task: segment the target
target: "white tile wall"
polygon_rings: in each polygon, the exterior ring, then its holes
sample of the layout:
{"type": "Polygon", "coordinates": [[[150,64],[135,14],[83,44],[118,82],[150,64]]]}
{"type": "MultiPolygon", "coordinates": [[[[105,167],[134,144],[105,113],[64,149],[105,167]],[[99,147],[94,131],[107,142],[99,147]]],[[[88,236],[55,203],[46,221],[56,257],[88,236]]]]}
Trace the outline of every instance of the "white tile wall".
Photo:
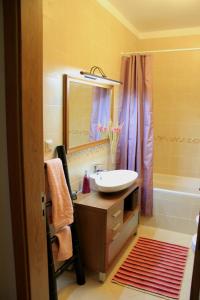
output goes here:
{"type": "MultiPolygon", "coordinates": [[[[63,144],[63,114],[62,77],[63,73],[52,73],[54,74],[44,76],[44,101],[43,112],[44,128],[44,144],[46,140],[53,140],[52,151],[45,152],[45,145],[44,148],[44,156],[45,160],[50,159],[56,156],[55,150],[56,146],[63,144]]],[[[82,180],[86,169],[89,174],[93,172],[95,164],[103,164],[105,169],[112,169],[115,167],[110,161],[110,151],[109,144],[106,144],[95,147],[92,147],[85,150],[74,153],[67,156],[70,177],[72,188],[77,191],[81,189],[82,180]]],[[[114,95],[115,93],[114,106],[114,119],[117,120],[118,98],[119,89],[116,85],[114,95]]]]}
{"type": "Polygon", "coordinates": [[[85,170],[87,170],[89,175],[90,174],[94,172],[94,165],[97,164],[103,164],[103,168],[106,169],[112,169],[112,166],[110,165],[109,156],[109,146],[107,143],[106,145],[102,145],[95,147],[86,149],[86,150],[78,152],[68,155],[68,162],[69,172],[72,188],[74,190],[78,191],[81,189],[82,185],[83,177],[85,173],[85,170]]]}
{"type": "Polygon", "coordinates": [[[179,232],[190,234],[194,234],[196,231],[196,226],[195,217],[199,214],[200,206],[200,196],[194,196],[189,194],[185,195],[183,193],[169,192],[162,190],[154,190],[153,209],[153,217],[149,218],[141,217],[141,224],[156,227],[179,232]]]}

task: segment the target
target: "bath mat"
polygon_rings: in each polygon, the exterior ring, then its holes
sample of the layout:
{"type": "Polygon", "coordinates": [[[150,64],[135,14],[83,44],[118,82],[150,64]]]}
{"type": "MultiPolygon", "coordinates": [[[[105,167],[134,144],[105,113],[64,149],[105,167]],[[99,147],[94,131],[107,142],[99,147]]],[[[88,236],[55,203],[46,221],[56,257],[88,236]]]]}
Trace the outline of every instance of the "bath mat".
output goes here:
{"type": "Polygon", "coordinates": [[[179,296],[186,262],[189,248],[185,247],[163,242],[156,240],[140,237],[135,245],[113,278],[112,282],[135,288],[141,291],[149,293],[169,299],[179,299],[179,296]]]}

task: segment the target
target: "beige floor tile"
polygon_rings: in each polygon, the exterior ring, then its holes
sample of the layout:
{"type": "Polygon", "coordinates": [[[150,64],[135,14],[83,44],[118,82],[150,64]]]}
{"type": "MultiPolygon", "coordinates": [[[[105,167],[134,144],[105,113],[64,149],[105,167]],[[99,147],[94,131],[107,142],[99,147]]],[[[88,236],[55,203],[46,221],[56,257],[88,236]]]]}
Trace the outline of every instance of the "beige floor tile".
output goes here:
{"type": "MultiPolygon", "coordinates": [[[[59,300],[134,300],[158,300],[163,298],[148,294],[142,292],[134,289],[125,287],[112,283],[111,280],[114,274],[125,258],[128,254],[130,250],[137,241],[138,237],[141,236],[149,238],[158,239],[158,240],[177,244],[190,247],[191,243],[192,236],[180,233],[165,230],[157,228],[143,226],[141,225],[138,230],[138,234],[129,244],[126,249],[121,255],[113,268],[104,283],[99,283],[96,274],[87,274],[87,283],[83,286],[78,286],[75,282],[74,273],[68,272],[64,273],[58,280],[59,300]]],[[[180,296],[180,300],[189,300],[190,288],[194,255],[190,249],[189,253],[186,267],[183,282],[180,296]]]]}

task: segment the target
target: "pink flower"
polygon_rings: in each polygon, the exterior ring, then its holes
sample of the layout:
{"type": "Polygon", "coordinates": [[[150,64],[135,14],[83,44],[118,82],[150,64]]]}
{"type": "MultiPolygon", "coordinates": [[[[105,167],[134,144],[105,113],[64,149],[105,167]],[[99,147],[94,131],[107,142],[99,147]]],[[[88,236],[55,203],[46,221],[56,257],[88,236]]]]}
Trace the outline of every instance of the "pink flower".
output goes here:
{"type": "Polygon", "coordinates": [[[114,133],[120,134],[121,130],[121,127],[114,127],[110,129],[112,130],[111,131],[114,133]]]}
{"type": "Polygon", "coordinates": [[[105,132],[107,132],[107,127],[102,127],[102,131],[105,132]]]}
{"type": "Polygon", "coordinates": [[[103,126],[100,125],[102,124],[98,124],[97,126],[97,130],[98,132],[102,132],[103,130],[103,126]]]}

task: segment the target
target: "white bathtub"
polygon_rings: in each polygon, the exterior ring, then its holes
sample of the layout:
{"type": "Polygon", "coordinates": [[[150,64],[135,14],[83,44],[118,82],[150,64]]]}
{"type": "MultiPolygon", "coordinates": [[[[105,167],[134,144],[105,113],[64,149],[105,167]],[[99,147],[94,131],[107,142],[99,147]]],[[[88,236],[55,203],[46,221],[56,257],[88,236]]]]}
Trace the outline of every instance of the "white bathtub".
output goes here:
{"type": "Polygon", "coordinates": [[[189,234],[193,234],[196,232],[196,228],[195,217],[199,214],[200,208],[200,179],[196,178],[175,176],[173,175],[158,174],[154,174],[154,178],[153,205],[154,205],[152,218],[142,218],[141,223],[146,225],[153,226],[170,230],[189,234]]]}

